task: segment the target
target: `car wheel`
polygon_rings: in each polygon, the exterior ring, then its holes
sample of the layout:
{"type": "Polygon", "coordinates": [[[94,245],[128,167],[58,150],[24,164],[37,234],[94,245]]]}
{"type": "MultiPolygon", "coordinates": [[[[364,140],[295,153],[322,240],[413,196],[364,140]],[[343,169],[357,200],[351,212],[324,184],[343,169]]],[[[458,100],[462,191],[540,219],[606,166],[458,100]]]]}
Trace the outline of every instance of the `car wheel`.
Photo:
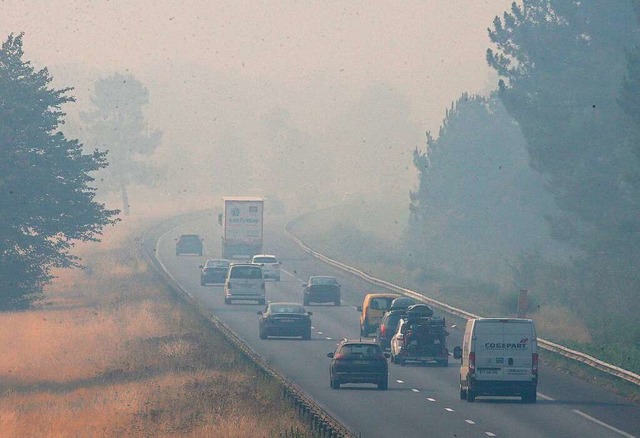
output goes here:
{"type": "Polygon", "coordinates": [[[390,361],[391,363],[395,363],[395,357],[392,353],[390,356],[390,361]]]}
{"type": "Polygon", "coordinates": [[[224,299],[224,304],[228,305],[231,304],[231,299],[226,297],[224,299]]]}
{"type": "Polygon", "coordinates": [[[460,385],[459,394],[459,396],[461,400],[465,400],[467,396],[467,391],[462,388],[462,385],[460,385]]]}
{"type": "Polygon", "coordinates": [[[441,367],[448,367],[448,360],[444,359],[446,360],[442,360],[438,362],[438,365],[441,367]]]}
{"type": "Polygon", "coordinates": [[[476,397],[476,393],[469,388],[468,388],[466,392],[466,398],[467,402],[474,402],[476,397]]]}
{"type": "Polygon", "coordinates": [[[302,335],[303,340],[310,340],[311,338],[311,330],[309,330],[302,335]]]}
{"type": "Polygon", "coordinates": [[[537,395],[536,390],[524,393],[521,397],[523,402],[528,403],[536,403],[537,397],[537,395]]]}
{"type": "Polygon", "coordinates": [[[397,358],[396,361],[398,363],[402,366],[405,366],[405,359],[403,358],[397,358]]]}
{"type": "Polygon", "coordinates": [[[331,388],[335,389],[339,389],[340,387],[340,382],[335,379],[331,378],[330,379],[330,384],[331,388]]]}
{"type": "Polygon", "coordinates": [[[306,299],[303,300],[303,305],[306,306],[310,305],[310,302],[306,299]]]}
{"type": "Polygon", "coordinates": [[[387,390],[388,388],[388,378],[383,379],[385,380],[380,381],[377,385],[379,390],[387,390]]]}
{"type": "Polygon", "coordinates": [[[260,340],[261,339],[267,339],[267,335],[266,332],[261,330],[259,333],[260,340]]]}
{"type": "Polygon", "coordinates": [[[340,306],[341,304],[341,303],[340,299],[338,299],[334,301],[334,306],[340,306]]]}

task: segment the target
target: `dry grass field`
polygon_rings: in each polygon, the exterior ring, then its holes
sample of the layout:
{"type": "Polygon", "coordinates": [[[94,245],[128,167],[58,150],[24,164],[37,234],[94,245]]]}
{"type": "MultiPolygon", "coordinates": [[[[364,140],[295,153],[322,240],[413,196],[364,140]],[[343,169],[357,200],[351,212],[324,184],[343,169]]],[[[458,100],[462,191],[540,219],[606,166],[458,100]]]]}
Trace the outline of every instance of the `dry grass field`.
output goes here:
{"type": "Polygon", "coordinates": [[[276,437],[296,430],[300,436],[310,435],[306,426],[298,420],[293,409],[284,402],[277,387],[263,378],[193,311],[180,306],[135,252],[135,236],[143,229],[125,222],[107,230],[102,243],[79,245],[76,252],[88,269],[58,272],[58,279],[46,289],[46,301],[29,311],[0,314],[0,437],[90,437],[99,436],[276,437]]]}

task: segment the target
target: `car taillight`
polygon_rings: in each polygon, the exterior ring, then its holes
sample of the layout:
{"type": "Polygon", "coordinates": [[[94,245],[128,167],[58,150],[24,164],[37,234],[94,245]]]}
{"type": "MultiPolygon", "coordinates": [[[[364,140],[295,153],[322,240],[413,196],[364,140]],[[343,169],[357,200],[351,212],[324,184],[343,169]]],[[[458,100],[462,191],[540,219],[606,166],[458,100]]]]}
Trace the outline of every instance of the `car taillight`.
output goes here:
{"type": "Polygon", "coordinates": [[[532,375],[536,377],[537,377],[538,373],[538,354],[536,353],[532,353],[532,375]]]}
{"type": "Polygon", "coordinates": [[[335,360],[340,360],[345,358],[345,355],[343,354],[336,354],[334,357],[335,360]]]}
{"type": "Polygon", "coordinates": [[[469,372],[473,374],[474,372],[475,374],[475,354],[474,352],[470,352],[469,355],[469,372]]]}
{"type": "Polygon", "coordinates": [[[380,332],[381,336],[386,336],[386,327],[385,325],[381,325],[380,328],[380,332]]]}

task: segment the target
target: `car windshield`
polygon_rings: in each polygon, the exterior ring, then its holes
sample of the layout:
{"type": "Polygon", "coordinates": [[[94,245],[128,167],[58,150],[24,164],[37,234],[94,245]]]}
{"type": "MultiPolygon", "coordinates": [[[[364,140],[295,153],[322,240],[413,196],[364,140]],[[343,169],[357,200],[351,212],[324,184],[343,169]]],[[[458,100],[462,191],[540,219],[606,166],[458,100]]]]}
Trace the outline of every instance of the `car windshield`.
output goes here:
{"type": "Polygon", "coordinates": [[[310,284],[313,285],[337,285],[337,281],[335,278],[331,277],[314,277],[310,278],[310,284]]]}
{"type": "Polygon", "coordinates": [[[180,235],[180,240],[185,242],[198,241],[200,240],[198,236],[196,235],[182,235],[181,237],[180,235]]]}
{"type": "Polygon", "coordinates": [[[240,278],[251,279],[258,279],[262,278],[262,272],[259,267],[249,266],[232,266],[230,277],[240,279],[240,278]]]}
{"type": "Polygon", "coordinates": [[[300,305],[294,304],[271,304],[270,307],[271,313],[304,313],[304,307],[300,305]]]}
{"type": "Polygon", "coordinates": [[[371,301],[370,308],[376,310],[389,310],[391,303],[393,300],[393,298],[383,297],[379,298],[373,298],[371,301]]]}
{"type": "Polygon", "coordinates": [[[205,262],[205,267],[227,268],[228,268],[229,264],[230,263],[226,260],[214,259],[210,259],[205,262]]]}
{"type": "Polygon", "coordinates": [[[381,354],[381,351],[378,345],[372,344],[347,344],[342,346],[339,352],[340,354],[351,355],[373,356],[381,354]]]}
{"type": "Polygon", "coordinates": [[[254,257],[253,259],[253,263],[266,263],[270,264],[277,263],[277,259],[274,257],[254,257]]]}

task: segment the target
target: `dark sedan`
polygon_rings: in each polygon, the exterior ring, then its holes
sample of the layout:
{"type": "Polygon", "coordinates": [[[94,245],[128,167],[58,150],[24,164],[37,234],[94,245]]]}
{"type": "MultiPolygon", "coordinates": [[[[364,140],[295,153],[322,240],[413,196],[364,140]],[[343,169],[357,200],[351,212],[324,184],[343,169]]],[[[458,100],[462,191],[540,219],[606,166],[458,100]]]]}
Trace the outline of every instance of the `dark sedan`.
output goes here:
{"type": "Polygon", "coordinates": [[[335,352],[326,354],[332,359],[330,366],[330,386],[335,389],[339,389],[341,384],[350,383],[372,383],[377,385],[379,389],[384,390],[388,389],[388,367],[387,360],[388,354],[383,352],[378,345],[369,341],[355,341],[343,340],[338,346],[335,352]]]}
{"type": "Polygon", "coordinates": [[[176,256],[184,254],[195,254],[201,256],[203,255],[203,245],[202,240],[199,235],[193,234],[181,234],[176,240],[176,256]]]}
{"type": "Polygon", "coordinates": [[[333,302],[335,306],[340,306],[341,302],[341,287],[336,278],[331,276],[311,276],[306,284],[304,285],[303,300],[304,305],[308,305],[312,302],[317,303],[333,302]]]}
{"type": "Polygon", "coordinates": [[[264,311],[259,311],[257,315],[261,315],[259,322],[259,338],[266,339],[270,336],[299,336],[306,340],[311,339],[311,318],[312,312],[306,312],[303,306],[297,303],[277,302],[269,302],[264,311]]]}

